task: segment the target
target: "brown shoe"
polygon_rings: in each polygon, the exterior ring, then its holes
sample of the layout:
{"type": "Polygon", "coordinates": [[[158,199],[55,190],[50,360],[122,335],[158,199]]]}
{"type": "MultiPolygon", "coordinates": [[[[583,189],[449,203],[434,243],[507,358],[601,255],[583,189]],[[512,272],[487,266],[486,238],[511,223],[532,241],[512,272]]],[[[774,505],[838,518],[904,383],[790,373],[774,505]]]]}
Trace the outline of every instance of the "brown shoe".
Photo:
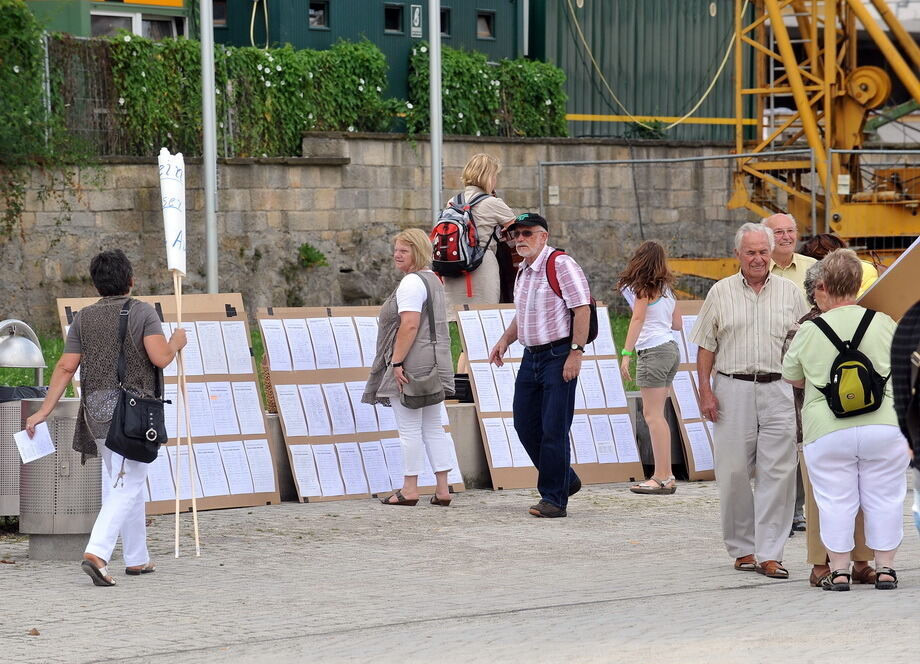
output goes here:
{"type": "Polygon", "coordinates": [[[783,579],[788,579],[789,575],[787,570],[783,568],[780,562],[775,560],[768,560],[756,565],[756,571],[760,574],[767,576],[768,578],[783,579]]]}
{"type": "Polygon", "coordinates": [[[546,501],[541,500],[540,502],[529,509],[530,514],[537,517],[552,518],[566,517],[567,513],[565,508],[561,508],[546,501]]]}
{"type": "Polygon", "coordinates": [[[742,557],[736,558],[734,565],[734,569],[738,571],[756,571],[756,564],[754,555],[750,554],[742,557]]]}
{"type": "Polygon", "coordinates": [[[828,576],[831,572],[829,565],[814,565],[809,577],[809,582],[811,587],[821,587],[824,578],[828,576]]]}
{"type": "Polygon", "coordinates": [[[859,584],[866,584],[875,585],[877,576],[876,570],[871,567],[871,565],[865,565],[867,566],[856,569],[855,565],[852,570],[852,583],[859,584]]]}

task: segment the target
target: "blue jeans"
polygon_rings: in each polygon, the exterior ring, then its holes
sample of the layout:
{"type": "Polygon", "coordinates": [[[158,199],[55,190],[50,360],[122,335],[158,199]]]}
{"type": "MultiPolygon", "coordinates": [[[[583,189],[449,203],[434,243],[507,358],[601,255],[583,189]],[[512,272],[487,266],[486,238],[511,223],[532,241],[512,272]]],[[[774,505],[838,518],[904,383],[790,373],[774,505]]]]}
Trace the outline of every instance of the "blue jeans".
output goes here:
{"type": "Polygon", "coordinates": [[[569,486],[579,478],[571,467],[569,432],[574,412],[575,391],[577,387],[577,378],[565,383],[562,376],[563,367],[569,354],[569,346],[563,345],[536,353],[525,350],[516,380],[513,409],[515,429],[522,444],[538,472],[537,488],[543,500],[563,509],[567,506],[569,486]]]}

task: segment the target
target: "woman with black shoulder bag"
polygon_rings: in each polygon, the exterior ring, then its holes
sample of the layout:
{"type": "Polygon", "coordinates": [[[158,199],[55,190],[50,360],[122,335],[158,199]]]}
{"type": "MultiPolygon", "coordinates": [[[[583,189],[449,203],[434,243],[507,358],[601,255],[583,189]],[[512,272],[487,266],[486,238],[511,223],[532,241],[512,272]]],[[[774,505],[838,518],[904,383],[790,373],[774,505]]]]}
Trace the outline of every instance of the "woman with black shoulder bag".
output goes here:
{"type": "MultiPolygon", "coordinates": [[[[33,436],[35,427],[51,414],[76,372],[80,368],[81,395],[73,448],[81,454],[83,460],[101,453],[107,472],[110,490],[95,522],[81,567],[97,586],[114,586],[115,581],[106,568],[118,539],[121,535],[126,575],[153,573],[155,566],[150,560],[146,542],[145,491],[148,464],[116,453],[105,444],[116,413],[121,427],[132,416],[115,407],[128,394],[127,402],[155,403],[161,399],[162,371],[186,344],[186,332],[180,328],[166,341],[159,318],[153,306],[130,297],[134,282],[132,265],[123,252],[117,249],[102,252],[93,258],[90,265],[91,278],[102,299],[76,313],[67,336],[64,351],[54,370],[46,397],[40,409],[27,420],[26,429],[33,436]]],[[[160,418],[155,431],[149,431],[155,442],[165,437],[160,418]]]]}

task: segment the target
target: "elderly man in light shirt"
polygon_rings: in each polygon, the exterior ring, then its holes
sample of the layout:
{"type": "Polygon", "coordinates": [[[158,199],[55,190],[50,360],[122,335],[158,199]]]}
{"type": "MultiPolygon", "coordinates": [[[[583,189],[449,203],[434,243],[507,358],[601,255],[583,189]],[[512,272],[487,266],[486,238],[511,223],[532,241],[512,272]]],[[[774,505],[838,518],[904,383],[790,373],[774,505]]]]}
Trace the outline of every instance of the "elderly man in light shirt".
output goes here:
{"type": "Polygon", "coordinates": [[[771,273],[793,281],[804,294],[804,283],[807,269],[818,261],[813,258],[795,252],[798,241],[797,223],[792,215],[785,213],[778,213],[765,218],[760,222],[774,234],[774,247],[772,251],[770,269],[771,273]]]}
{"type": "Polygon", "coordinates": [[[795,491],[796,451],[795,447],[796,429],[792,389],[781,378],[781,349],[787,330],[809,310],[799,288],[792,282],[769,272],[774,236],[766,225],[747,223],[735,235],[735,252],[740,264],[740,272],[719,281],[710,289],[689,340],[699,346],[697,361],[702,415],[713,422],[716,479],[718,484],[724,543],[738,571],[756,571],[770,578],[789,578],[782,564],[784,546],[791,528],[795,491]]]}

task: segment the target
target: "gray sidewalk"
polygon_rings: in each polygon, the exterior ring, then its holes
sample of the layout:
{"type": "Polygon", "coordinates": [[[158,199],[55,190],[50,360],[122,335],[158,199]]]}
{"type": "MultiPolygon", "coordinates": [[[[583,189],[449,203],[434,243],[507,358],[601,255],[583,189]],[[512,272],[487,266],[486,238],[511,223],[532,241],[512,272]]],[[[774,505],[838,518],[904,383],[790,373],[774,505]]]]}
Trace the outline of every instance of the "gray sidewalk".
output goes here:
{"type": "Polygon", "coordinates": [[[568,519],[546,520],[527,516],[526,508],[535,501],[535,491],[470,491],[457,496],[451,509],[431,507],[424,498],[415,508],[389,508],[367,500],[201,512],[202,557],[194,558],[189,515],[182,515],[182,558],[172,558],[173,517],[155,516],[150,547],[160,567],[154,576],[126,577],[118,560],[110,566],[119,582],[116,588],[95,588],[75,563],[31,562],[26,541],[0,538],[0,558],[17,562],[0,566],[0,661],[21,662],[425,662],[623,662],[628,661],[743,662],[879,661],[913,653],[920,599],[920,541],[905,503],[905,540],[897,559],[902,588],[890,593],[856,585],[850,593],[831,593],[808,587],[803,534],[790,538],[784,559],[792,578],[784,582],[734,570],[719,537],[717,492],[714,483],[681,483],[675,496],[652,497],[631,495],[624,485],[588,486],[572,500],[568,519]]]}

